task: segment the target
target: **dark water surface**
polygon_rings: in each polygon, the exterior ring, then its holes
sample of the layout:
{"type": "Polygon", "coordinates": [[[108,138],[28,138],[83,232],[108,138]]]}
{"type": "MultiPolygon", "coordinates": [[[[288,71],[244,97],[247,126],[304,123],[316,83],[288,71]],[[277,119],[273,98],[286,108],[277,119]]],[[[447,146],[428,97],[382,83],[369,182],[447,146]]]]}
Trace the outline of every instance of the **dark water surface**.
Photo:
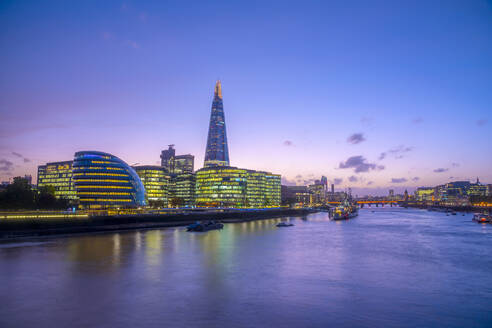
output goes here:
{"type": "Polygon", "coordinates": [[[448,216],[440,213],[409,209],[362,209],[358,218],[342,222],[331,222],[324,213],[307,216],[307,220],[289,218],[296,226],[289,228],[277,228],[273,225],[280,220],[269,220],[225,225],[224,230],[205,233],[188,233],[182,228],[38,239],[25,242],[0,244],[0,327],[307,327],[492,327],[492,225],[482,225],[471,222],[471,215],[448,216]]]}

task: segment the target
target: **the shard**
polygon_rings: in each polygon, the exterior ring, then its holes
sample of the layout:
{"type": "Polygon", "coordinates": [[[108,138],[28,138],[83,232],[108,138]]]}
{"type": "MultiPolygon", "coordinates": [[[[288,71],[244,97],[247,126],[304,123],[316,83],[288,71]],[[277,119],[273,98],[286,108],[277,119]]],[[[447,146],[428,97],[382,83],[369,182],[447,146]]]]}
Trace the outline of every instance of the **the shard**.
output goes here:
{"type": "Polygon", "coordinates": [[[215,86],[214,97],[212,105],[207,144],[204,165],[205,167],[212,166],[229,166],[229,159],[226,129],[222,97],[221,83],[219,79],[215,86]]]}

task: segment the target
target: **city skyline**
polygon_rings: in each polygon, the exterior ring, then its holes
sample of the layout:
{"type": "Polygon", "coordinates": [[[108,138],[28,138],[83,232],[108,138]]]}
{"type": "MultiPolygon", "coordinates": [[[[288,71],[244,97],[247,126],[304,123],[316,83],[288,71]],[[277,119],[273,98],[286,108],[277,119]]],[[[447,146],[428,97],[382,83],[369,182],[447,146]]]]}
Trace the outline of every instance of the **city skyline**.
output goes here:
{"type": "Polygon", "coordinates": [[[71,159],[76,151],[88,149],[110,152],[130,163],[159,164],[159,154],[168,144],[175,143],[181,152],[194,155],[198,163],[203,163],[209,116],[211,83],[219,77],[223,81],[227,112],[228,138],[231,165],[281,173],[284,183],[308,184],[324,175],[339,189],[351,187],[354,194],[387,194],[389,188],[401,193],[406,187],[410,191],[420,186],[434,186],[454,180],[475,180],[477,175],[483,183],[492,183],[490,143],[490,116],[492,97],[486,87],[492,84],[492,36],[492,9],[489,3],[477,1],[468,3],[450,2],[441,6],[429,4],[391,5],[385,12],[402,14],[408,20],[422,19],[422,30],[410,31],[406,25],[384,15],[368,7],[348,12],[347,8],[310,4],[288,23],[274,10],[283,9],[282,14],[293,14],[298,7],[269,5],[263,15],[244,8],[196,5],[187,11],[179,5],[163,8],[157,3],[107,3],[97,15],[91,4],[69,4],[62,10],[50,12],[40,4],[4,4],[0,7],[1,23],[9,32],[0,35],[3,44],[10,47],[0,55],[3,73],[0,78],[1,95],[0,179],[35,173],[38,165],[71,159]],[[204,20],[191,20],[202,10],[224,17],[228,29],[204,20]],[[269,25],[261,37],[255,38],[269,16],[287,31],[282,32],[269,25]],[[54,18],[67,30],[56,34],[50,22],[54,18]],[[339,34],[329,34],[330,47],[323,46],[324,34],[334,27],[339,34]],[[97,16],[99,22],[89,22],[87,17],[72,20],[80,11],[88,16],[97,16]],[[437,42],[437,46],[416,39],[426,33],[437,42]],[[218,49],[218,34],[229,42],[228,49],[218,49]],[[38,32],[21,27],[25,19],[31,19],[38,32]],[[360,19],[350,30],[344,30],[353,14],[360,19]],[[298,40],[307,53],[291,48],[291,40],[298,40]],[[322,20],[316,12],[329,10],[331,20],[322,20]],[[180,29],[183,39],[172,38],[172,28],[180,29]],[[35,36],[43,32],[52,34],[41,43],[35,36]],[[40,50],[33,60],[29,45],[40,50]],[[189,26],[179,20],[175,17],[189,18],[189,26]],[[264,50],[263,56],[254,51],[256,45],[264,50]],[[453,20],[457,7],[463,15],[453,20]],[[163,30],[161,39],[151,32],[163,30]],[[87,29],[82,29],[76,23],[87,23],[87,29]],[[121,22],[129,22],[129,30],[122,27],[121,22]],[[189,51],[203,55],[185,55],[189,51]],[[259,21],[259,26],[246,24],[259,21]],[[166,49],[178,50],[176,55],[166,49]],[[164,56],[154,56],[160,50],[164,56]],[[372,51],[365,49],[370,42],[372,51]]]}

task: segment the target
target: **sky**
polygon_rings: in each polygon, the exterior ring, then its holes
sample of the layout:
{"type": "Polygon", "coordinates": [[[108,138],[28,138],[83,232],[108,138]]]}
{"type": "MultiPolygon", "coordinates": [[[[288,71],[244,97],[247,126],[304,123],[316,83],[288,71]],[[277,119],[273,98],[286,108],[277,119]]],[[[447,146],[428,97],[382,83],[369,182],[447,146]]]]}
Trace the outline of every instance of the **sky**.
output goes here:
{"type": "Polygon", "coordinates": [[[281,173],[285,184],[307,184],[325,175],[338,191],[349,187],[357,194],[387,194],[389,188],[397,192],[422,186],[433,186],[455,180],[476,180],[492,184],[492,0],[451,1],[72,1],[6,1],[0,3],[0,181],[6,181],[15,176],[29,174],[36,178],[37,166],[54,161],[71,160],[77,150],[98,150],[114,154],[130,164],[159,164],[160,151],[175,143],[177,154],[195,154],[195,169],[202,168],[215,80],[221,79],[231,166],[281,173]]]}

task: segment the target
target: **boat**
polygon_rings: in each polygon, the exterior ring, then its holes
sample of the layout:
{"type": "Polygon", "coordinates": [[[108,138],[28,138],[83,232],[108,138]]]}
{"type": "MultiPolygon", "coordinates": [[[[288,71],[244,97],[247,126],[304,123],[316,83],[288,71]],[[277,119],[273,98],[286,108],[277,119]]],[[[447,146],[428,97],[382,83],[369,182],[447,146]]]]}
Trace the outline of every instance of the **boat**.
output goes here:
{"type": "Polygon", "coordinates": [[[479,213],[475,213],[472,220],[479,223],[492,223],[492,216],[487,214],[479,213]]]}
{"type": "Polygon", "coordinates": [[[453,215],[457,215],[457,213],[455,212],[450,213],[453,215]]]}
{"type": "Polygon", "coordinates": [[[281,222],[275,225],[278,227],[287,227],[294,226],[294,224],[285,222],[281,222]]]}
{"type": "Polygon", "coordinates": [[[198,221],[187,226],[187,231],[199,232],[203,232],[211,230],[218,230],[223,229],[224,225],[220,222],[216,222],[212,220],[204,223],[202,222],[198,222],[198,221]]]}
{"type": "Polygon", "coordinates": [[[344,202],[344,203],[336,207],[333,211],[332,216],[333,220],[347,220],[356,217],[358,214],[358,208],[356,205],[352,204],[347,201],[344,202]]]}

